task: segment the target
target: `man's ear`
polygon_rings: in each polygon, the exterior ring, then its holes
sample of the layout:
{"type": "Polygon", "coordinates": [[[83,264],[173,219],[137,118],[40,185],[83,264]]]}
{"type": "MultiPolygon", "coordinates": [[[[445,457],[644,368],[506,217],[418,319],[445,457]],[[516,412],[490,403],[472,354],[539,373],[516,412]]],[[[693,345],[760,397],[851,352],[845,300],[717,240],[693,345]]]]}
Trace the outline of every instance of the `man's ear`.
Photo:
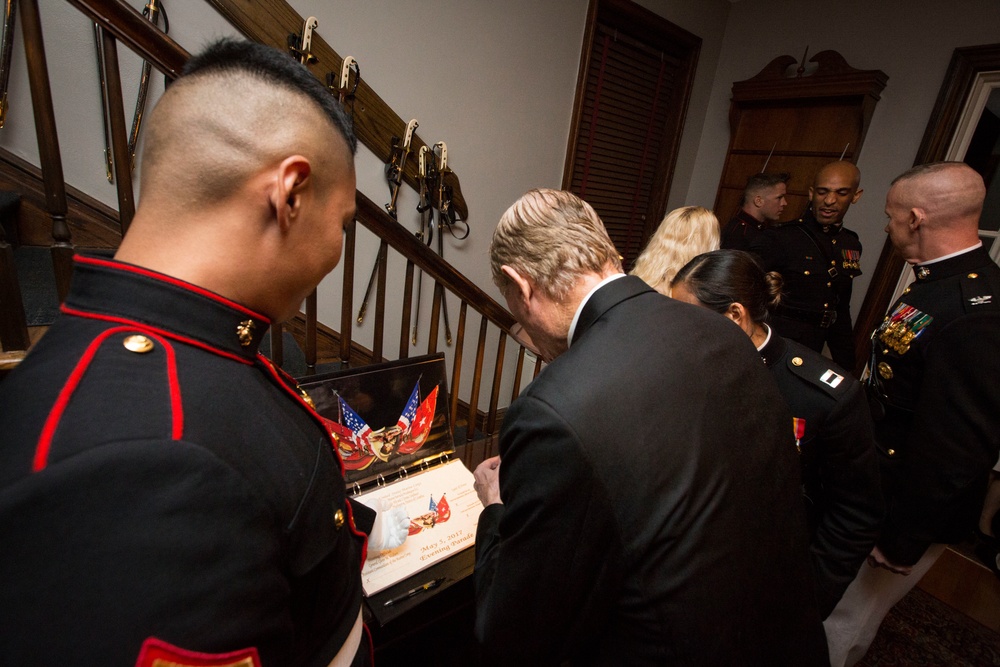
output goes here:
{"type": "Polygon", "coordinates": [[[924,209],[916,207],[909,209],[907,223],[908,227],[911,232],[916,232],[926,219],[926,213],[924,209]]]}
{"type": "Polygon", "coordinates": [[[520,272],[515,268],[508,265],[502,265],[501,270],[508,278],[511,282],[513,288],[517,290],[521,300],[527,305],[533,293],[533,286],[529,278],[522,276],[520,272]]]}
{"type": "Polygon", "coordinates": [[[302,194],[311,184],[311,165],[308,159],[300,155],[293,155],[282,161],[276,169],[275,174],[275,180],[270,195],[272,208],[274,209],[278,223],[283,230],[287,230],[291,223],[301,212],[303,204],[302,194]]]}
{"type": "Polygon", "coordinates": [[[857,189],[851,201],[851,205],[857,202],[861,197],[864,191],[863,189],[857,189]]]}
{"type": "Polygon", "coordinates": [[[762,196],[758,195],[754,195],[753,202],[756,207],[760,208],[762,207],[764,202],[762,196]]]}

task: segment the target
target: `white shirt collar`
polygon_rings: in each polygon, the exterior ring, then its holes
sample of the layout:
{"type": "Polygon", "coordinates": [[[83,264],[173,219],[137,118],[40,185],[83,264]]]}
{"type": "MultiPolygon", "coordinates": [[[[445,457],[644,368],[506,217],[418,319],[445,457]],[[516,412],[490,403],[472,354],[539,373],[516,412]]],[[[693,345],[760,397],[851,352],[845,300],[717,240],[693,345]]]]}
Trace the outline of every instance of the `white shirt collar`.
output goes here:
{"type": "Polygon", "coordinates": [[[583,309],[593,294],[599,289],[605,285],[617,279],[625,277],[625,273],[617,273],[603,279],[592,288],[584,297],[577,308],[569,329],[567,337],[567,349],[569,348],[573,339],[576,328],[583,309]]]}
{"type": "Polygon", "coordinates": [[[974,250],[982,246],[982,242],[980,241],[974,245],[964,249],[928,261],[919,263],[915,266],[925,266],[943,261],[974,250]]]}
{"type": "Polygon", "coordinates": [[[766,347],[771,338],[772,334],[772,329],[766,324],[762,324],[767,330],[767,336],[764,341],[761,345],[757,347],[757,351],[760,352],[766,347]]]}

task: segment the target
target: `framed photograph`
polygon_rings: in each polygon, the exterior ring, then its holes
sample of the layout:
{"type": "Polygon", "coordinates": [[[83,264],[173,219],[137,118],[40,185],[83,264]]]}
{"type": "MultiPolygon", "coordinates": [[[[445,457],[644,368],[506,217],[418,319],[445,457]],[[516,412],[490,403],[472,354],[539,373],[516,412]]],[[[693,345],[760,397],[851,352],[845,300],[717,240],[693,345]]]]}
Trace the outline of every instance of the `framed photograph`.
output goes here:
{"type": "Polygon", "coordinates": [[[345,466],[345,478],[354,493],[387,483],[435,463],[453,453],[454,449],[449,413],[446,366],[443,353],[344,370],[310,378],[299,384],[309,395],[332,435],[345,466]]]}

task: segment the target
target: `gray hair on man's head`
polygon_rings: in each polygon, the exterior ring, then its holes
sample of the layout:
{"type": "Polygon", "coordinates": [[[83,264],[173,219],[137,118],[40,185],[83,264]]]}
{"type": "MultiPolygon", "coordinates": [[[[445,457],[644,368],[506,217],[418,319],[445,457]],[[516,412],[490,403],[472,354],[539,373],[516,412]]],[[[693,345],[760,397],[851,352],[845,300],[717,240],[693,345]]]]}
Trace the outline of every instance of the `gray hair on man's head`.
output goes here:
{"type": "Polygon", "coordinates": [[[600,272],[610,265],[614,269],[621,271],[620,257],[600,218],[590,205],[570,192],[547,189],[534,189],[521,196],[503,215],[494,233],[490,249],[491,268],[494,282],[505,294],[510,280],[502,271],[502,265],[510,266],[526,277],[530,277],[542,291],[555,300],[563,300],[581,275],[591,272],[600,272]]]}

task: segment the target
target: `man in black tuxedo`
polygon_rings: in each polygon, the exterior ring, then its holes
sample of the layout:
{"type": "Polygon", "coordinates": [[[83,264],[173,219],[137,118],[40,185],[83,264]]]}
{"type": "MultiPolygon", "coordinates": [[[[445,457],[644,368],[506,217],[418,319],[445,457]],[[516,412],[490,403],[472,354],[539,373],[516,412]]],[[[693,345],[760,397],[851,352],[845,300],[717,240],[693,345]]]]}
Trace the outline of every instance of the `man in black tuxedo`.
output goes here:
{"type": "Polygon", "coordinates": [[[810,577],[806,533],[790,417],[773,381],[744,333],[716,314],[659,295],[637,278],[622,275],[619,256],[591,206],[566,191],[536,190],[523,195],[502,217],[491,243],[492,273],[512,312],[549,365],[508,409],[500,436],[500,455],[476,468],[476,487],[484,506],[476,541],[477,635],[489,656],[504,664],[709,664],[820,665],[828,660],[810,577]]]}

